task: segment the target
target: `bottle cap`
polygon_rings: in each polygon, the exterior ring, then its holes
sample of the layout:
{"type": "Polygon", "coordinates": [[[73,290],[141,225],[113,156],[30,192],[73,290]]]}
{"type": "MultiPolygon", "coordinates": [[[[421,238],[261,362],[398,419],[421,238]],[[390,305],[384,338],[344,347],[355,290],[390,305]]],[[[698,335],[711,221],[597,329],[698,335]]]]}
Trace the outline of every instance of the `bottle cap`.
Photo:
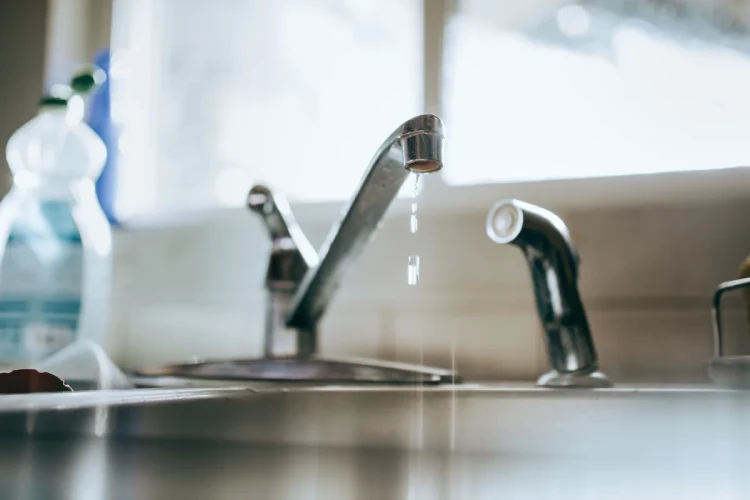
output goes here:
{"type": "Polygon", "coordinates": [[[75,94],[84,94],[88,93],[103,83],[106,79],[106,73],[101,69],[93,65],[86,65],[74,74],[70,82],[70,87],[75,94]]]}
{"type": "Polygon", "coordinates": [[[39,104],[40,107],[67,107],[67,100],[66,98],[48,95],[45,95],[40,99],[39,104]]]}
{"type": "Polygon", "coordinates": [[[49,91],[39,100],[39,106],[51,108],[67,106],[71,97],[75,95],[84,95],[90,92],[103,83],[106,79],[106,73],[99,68],[93,65],[86,65],[77,71],[72,77],[69,85],[56,84],[51,86],[49,91]]]}

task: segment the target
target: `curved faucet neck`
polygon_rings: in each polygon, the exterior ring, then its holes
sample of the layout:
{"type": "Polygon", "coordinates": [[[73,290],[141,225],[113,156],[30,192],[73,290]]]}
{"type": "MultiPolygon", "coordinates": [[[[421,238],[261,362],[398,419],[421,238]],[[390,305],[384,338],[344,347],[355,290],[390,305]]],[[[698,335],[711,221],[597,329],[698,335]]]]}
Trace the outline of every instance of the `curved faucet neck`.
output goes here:
{"type": "Polygon", "coordinates": [[[410,173],[430,173],[442,168],[445,133],[443,123],[436,115],[420,115],[405,122],[388,137],[378,149],[366,170],[357,190],[344,210],[341,218],[333,226],[320,251],[320,263],[308,271],[300,284],[290,305],[287,325],[299,328],[312,328],[323,314],[349,266],[357,259],[374,235],[384,215],[410,173]]]}

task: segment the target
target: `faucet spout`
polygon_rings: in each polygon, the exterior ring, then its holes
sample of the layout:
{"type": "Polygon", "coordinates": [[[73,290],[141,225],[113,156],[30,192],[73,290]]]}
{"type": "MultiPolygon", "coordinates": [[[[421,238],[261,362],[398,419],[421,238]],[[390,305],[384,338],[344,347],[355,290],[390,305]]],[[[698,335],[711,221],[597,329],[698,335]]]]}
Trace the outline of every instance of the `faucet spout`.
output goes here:
{"type": "Polygon", "coordinates": [[[382,218],[410,172],[429,173],[441,170],[443,163],[443,152],[445,136],[443,122],[436,116],[427,114],[415,117],[405,122],[389,136],[379,148],[370,162],[356,192],[346,207],[341,218],[332,228],[322,247],[318,264],[307,271],[299,285],[288,309],[287,326],[303,330],[314,329],[317,321],[321,317],[347,269],[362,252],[373,236],[382,218]]]}
{"type": "Polygon", "coordinates": [[[548,357],[551,371],[540,378],[537,384],[550,387],[604,387],[610,385],[609,381],[598,369],[597,354],[578,287],[579,258],[567,228],[562,219],[552,212],[537,206],[517,200],[512,199],[498,202],[490,211],[487,220],[487,233],[491,240],[500,244],[511,244],[520,248],[525,256],[531,272],[538,314],[544,330],[548,357]]]}

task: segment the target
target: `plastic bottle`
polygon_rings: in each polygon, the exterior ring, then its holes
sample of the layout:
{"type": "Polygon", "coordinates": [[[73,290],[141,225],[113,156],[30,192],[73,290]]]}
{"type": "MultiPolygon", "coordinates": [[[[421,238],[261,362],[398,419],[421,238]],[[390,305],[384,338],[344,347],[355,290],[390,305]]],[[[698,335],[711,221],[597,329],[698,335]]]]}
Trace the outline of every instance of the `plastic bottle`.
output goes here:
{"type": "Polygon", "coordinates": [[[101,81],[102,73],[93,67],[74,76],[70,87],[58,87],[56,92],[41,99],[38,115],[14,133],[7,144],[7,159],[14,177],[13,187],[0,204],[0,365],[15,367],[32,365],[80,339],[95,342],[106,349],[111,283],[111,229],[97,199],[94,184],[106,160],[106,149],[100,138],[83,122],[83,101],[80,95],[89,91],[101,81]]]}

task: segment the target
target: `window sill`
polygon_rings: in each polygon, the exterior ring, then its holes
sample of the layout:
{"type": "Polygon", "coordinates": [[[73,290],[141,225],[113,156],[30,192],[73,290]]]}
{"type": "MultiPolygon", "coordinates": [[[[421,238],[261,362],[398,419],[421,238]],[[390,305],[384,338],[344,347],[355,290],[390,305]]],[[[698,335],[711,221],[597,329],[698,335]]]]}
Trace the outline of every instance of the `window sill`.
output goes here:
{"type": "Polygon", "coordinates": [[[750,201],[750,168],[743,167],[721,169],[585,178],[538,181],[454,187],[446,186],[444,193],[426,193],[426,204],[434,210],[469,211],[481,208],[489,209],[496,201],[507,198],[518,198],[553,210],[576,211],[592,209],[661,206],[689,206],[699,204],[724,204],[728,202],[750,201]]]}
{"type": "MultiPolygon", "coordinates": [[[[450,186],[441,182],[432,184],[419,196],[420,209],[432,214],[488,211],[496,201],[507,198],[517,198],[558,211],[577,211],[606,208],[648,207],[653,206],[693,206],[699,204],[725,204],[735,202],[750,201],[750,167],[737,167],[724,169],[594,178],[572,179],[464,186],[450,186]]],[[[118,229],[123,231],[165,228],[201,224],[246,212],[242,207],[174,214],[134,216],[118,229]]],[[[341,212],[344,202],[303,202],[291,204],[301,222],[333,221],[341,212]]],[[[388,213],[405,213],[410,210],[411,199],[397,199],[388,213]]]]}

